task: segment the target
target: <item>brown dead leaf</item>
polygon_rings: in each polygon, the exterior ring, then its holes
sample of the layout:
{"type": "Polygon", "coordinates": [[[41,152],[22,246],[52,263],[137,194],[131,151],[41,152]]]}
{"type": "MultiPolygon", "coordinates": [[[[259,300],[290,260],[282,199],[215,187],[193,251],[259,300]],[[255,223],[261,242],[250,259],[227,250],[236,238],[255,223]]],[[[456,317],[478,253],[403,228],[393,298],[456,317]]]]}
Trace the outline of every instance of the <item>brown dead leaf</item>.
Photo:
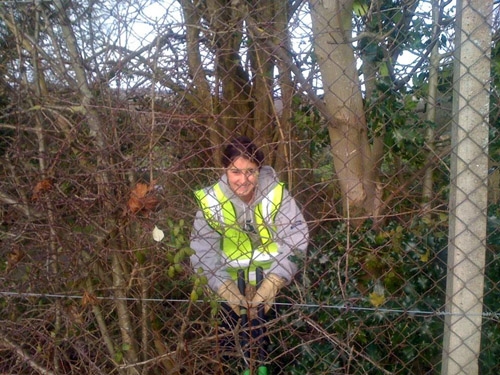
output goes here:
{"type": "Polygon", "coordinates": [[[146,211],[147,214],[152,210],[158,205],[159,201],[154,194],[155,180],[151,184],[137,183],[130,193],[130,197],[128,201],[128,209],[134,214],[140,211],[146,211]]]}
{"type": "Polygon", "coordinates": [[[53,181],[50,179],[46,179],[39,181],[34,187],[32,193],[32,201],[36,201],[40,198],[42,194],[51,190],[53,186],[53,181]]]}
{"type": "Polygon", "coordinates": [[[7,256],[7,271],[12,269],[13,268],[25,257],[25,253],[19,248],[15,247],[7,256]]]}
{"type": "Polygon", "coordinates": [[[82,306],[85,307],[95,305],[98,303],[98,300],[96,296],[86,291],[84,291],[82,299],[82,306]]]}
{"type": "Polygon", "coordinates": [[[137,183],[131,193],[132,195],[138,198],[143,198],[151,189],[149,184],[139,183],[137,183]]]}

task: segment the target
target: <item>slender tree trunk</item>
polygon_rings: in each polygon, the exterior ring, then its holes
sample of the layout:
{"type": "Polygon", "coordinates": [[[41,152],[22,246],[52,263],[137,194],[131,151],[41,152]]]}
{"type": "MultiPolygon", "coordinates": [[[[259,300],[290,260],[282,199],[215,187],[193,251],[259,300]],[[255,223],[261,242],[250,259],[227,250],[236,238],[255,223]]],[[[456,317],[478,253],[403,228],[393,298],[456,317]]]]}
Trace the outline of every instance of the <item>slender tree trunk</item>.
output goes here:
{"type": "Polygon", "coordinates": [[[329,125],[329,132],[334,160],[334,165],[338,178],[344,201],[344,212],[347,217],[354,218],[369,215],[373,212],[375,197],[375,172],[368,141],[365,115],[353,48],[350,41],[352,32],[351,24],[352,18],[352,1],[334,0],[310,0],[315,50],[323,80],[324,100],[332,115],[329,125]]]}
{"type": "MultiPolygon", "coordinates": [[[[278,143],[274,165],[278,171],[286,170],[288,174],[281,176],[287,183],[289,189],[293,190],[296,185],[296,181],[301,178],[293,171],[299,166],[295,165],[293,156],[299,153],[297,146],[293,140],[295,135],[292,132],[293,100],[294,90],[294,86],[290,67],[280,59],[277,59],[277,64],[279,81],[278,82],[281,94],[281,105],[278,109],[274,104],[274,114],[277,124],[277,131],[274,138],[278,143]]],[[[276,8],[275,13],[275,35],[271,45],[279,45],[291,51],[290,34],[288,28],[288,18],[289,10],[286,2],[278,3],[275,4],[276,8]]]]}
{"type": "MultiPolygon", "coordinates": [[[[438,78],[440,58],[439,48],[439,44],[435,43],[430,55],[429,78],[429,87],[426,110],[426,120],[430,123],[434,123],[436,119],[436,102],[438,90],[438,78]]],[[[434,169],[431,165],[426,171],[423,179],[422,202],[423,202],[422,207],[426,216],[430,215],[431,206],[431,202],[433,195],[433,173],[434,169]]],[[[435,156],[434,138],[435,134],[433,127],[429,126],[426,133],[426,147],[428,148],[427,159],[429,163],[435,156]]],[[[438,2],[433,2],[432,6],[433,28],[433,34],[436,38],[439,32],[440,10],[440,6],[438,2]]]]}
{"type": "MultiPolygon", "coordinates": [[[[218,106],[218,101],[213,97],[207,77],[203,69],[201,54],[199,49],[200,43],[201,15],[191,0],[181,0],[182,11],[185,19],[186,31],[187,57],[189,69],[194,84],[195,98],[199,100],[192,104],[205,115],[207,127],[211,144],[216,145],[221,143],[223,131],[217,123],[213,120],[216,109],[218,106]]],[[[213,154],[213,165],[218,165],[220,158],[220,152],[218,147],[213,154]]]]}
{"type": "Polygon", "coordinates": [[[216,78],[221,84],[221,89],[217,94],[221,98],[218,112],[224,124],[223,132],[224,138],[228,139],[233,133],[245,133],[252,122],[251,114],[252,106],[249,77],[245,69],[243,69],[240,57],[240,49],[243,33],[243,22],[240,2],[228,0],[219,1],[215,0],[208,0],[207,5],[207,20],[211,23],[216,51],[215,64],[216,78]]]}
{"type": "MultiPolygon", "coordinates": [[[[253,131],[252,138],[263,140],[265,145],[273,136],[274,130],[271,125],[274,123],[273,102],[274,104],[273,91],[273,82],[274,64],[272,52],[268,47],[266,40],[271,40],[274,36],[276,32],[274,24],[276,13],[275,11],[274,0],[262,0],[257,3],[249,6],[248,14],[252,17],[256,27],[266,31],[257,35],[253,35],[250,52],[250,58],[253,76],[252,83],[252,98],[254,102],[253,121],[253,131]]],[[[269,150],[264,150],[266,154],[270,154],[269,150]]]]}

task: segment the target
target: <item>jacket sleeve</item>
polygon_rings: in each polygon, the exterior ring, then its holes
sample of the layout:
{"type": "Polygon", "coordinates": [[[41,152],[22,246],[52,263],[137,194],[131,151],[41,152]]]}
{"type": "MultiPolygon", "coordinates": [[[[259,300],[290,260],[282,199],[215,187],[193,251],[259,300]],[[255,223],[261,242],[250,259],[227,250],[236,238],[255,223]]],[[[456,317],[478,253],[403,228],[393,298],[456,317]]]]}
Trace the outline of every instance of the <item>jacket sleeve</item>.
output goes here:
{"type": "Polygon", "coordinates": [[[290,258],[291,255],[306,252],[309,241],[309,232],[307,224],[301,211],[293,197],[285,189],[283,200],[276,216],[275,223],[277,228],[275,241],[279,245],[278,254],[275,258],[273,263],[268,272],[285,278],[289,283],[297,272],[297,266],[290,258]]]}
{"type": "Polygon", "coordinates": [[[207,222],[201,210],[198,210],[194,220],[191,236],[190,246],[195,252],[190,258],[191,263],[195,271],[201,268],[208,281],[208,285],[212,290],[217,291],[225,279],[230,279],[230,276],[224,268],[225,258],[220,247],[221,241],[221,235],[214,230],[207,222]]]}

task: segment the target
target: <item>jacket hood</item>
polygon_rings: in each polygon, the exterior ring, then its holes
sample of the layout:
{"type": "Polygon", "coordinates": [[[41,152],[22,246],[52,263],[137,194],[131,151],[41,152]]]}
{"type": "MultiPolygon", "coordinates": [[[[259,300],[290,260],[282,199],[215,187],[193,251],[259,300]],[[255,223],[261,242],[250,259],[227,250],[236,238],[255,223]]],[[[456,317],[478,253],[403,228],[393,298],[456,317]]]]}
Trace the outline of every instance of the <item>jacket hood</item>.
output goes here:
{"type": "MultiPolygon", "coordinates": [[[[271,190],[278,184],[279,180],[277,175],[275,171],[272,167],[268,166],[262,166],[259,172],[258,182],[256,187],[255,198],[251,205],[257,205],[269,192],[271,190]]],[[[224,173],[220,179],[221,184],[221,188],[224,194],[232,201],[238,201],[242,203],[239,197],[236,196],[230,188],[228,182],[227,175],[224,173]]]]}

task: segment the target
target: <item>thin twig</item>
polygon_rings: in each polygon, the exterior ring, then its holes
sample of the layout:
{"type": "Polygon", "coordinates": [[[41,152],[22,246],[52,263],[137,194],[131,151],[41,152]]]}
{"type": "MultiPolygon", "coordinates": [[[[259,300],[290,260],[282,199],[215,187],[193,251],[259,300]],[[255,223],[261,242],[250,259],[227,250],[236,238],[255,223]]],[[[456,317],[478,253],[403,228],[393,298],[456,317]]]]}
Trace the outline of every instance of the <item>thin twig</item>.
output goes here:
{"type": "Polygon", "coordinates": [[[333,343],[341,349],[350,356],[355,355],[361,357],[367,361],[385,374],[389,375],[393,375],[393,373],[386,370],[374,361],[368,356],[349,346],[345,344],[337,338],[332,334],[326,331],[317,323],[305,315],[302,315],[302,319],[310,326],[323,335],[323,337],[327,339],[333,343]]]}

